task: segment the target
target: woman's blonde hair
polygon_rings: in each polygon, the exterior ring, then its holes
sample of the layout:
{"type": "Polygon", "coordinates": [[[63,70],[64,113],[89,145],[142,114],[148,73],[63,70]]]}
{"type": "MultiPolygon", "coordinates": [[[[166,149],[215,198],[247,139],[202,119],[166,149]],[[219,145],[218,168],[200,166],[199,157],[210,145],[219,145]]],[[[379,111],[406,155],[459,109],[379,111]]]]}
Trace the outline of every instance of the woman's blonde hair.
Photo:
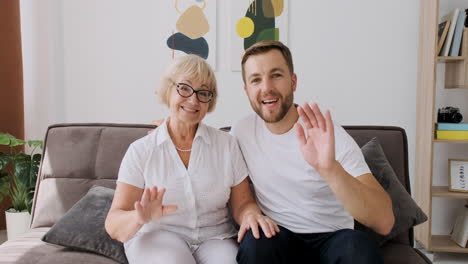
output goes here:
{"type": "Polygon", "coordinates": [[[160,85],[156,91],[157,94],[161,102],[169,107],[169,102],[171,87],[175,87],[176,80],[181,76],[199,81],[208,87],[209,90],[213,92],[212,100],[208,104],[208,112],[212,112],[214,110],[216,103],[218,94],[216,78],[212,69],[208,63],[202,58],[196,55],[187,55],[176,58],[173,62],[166,70],[160,81],[160,85]]]}

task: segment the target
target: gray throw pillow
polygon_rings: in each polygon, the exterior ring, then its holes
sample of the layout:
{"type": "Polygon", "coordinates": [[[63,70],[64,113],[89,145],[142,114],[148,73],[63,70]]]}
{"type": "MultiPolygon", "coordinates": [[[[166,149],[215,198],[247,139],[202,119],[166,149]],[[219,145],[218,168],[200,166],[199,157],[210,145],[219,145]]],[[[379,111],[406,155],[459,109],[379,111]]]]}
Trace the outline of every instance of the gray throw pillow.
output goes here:
{"type": "Polygon", "coordinates": [[[357,222],[355,228],[366,232],[372,237],[381,245],[386,241],[395,237],[404,232],[407,232],[411,227],[427,221],[427,216],[415,202],[398,179],[393,169],[389,163],[377,138],[374,137],[361,148],[366,161],[372,173],[376,179],[388,193],[392,201],[393,211],[395,218],[395,223],[390,233],[385,236],[379,234],[357,222]]]}
{"type": "Polygon", "coordinates": [[[83,197],[43,236],[42,241],[71,248],[76,250],[80,250],[99,254],[108,257],[121,263],[128,263],[124,250],[123,244],[120,242],[111,238],[107,233],[104,227],[105,219],[110,208],[115,190],[104,187],[96,186],[90,189],[87,194],[83,197]]]}

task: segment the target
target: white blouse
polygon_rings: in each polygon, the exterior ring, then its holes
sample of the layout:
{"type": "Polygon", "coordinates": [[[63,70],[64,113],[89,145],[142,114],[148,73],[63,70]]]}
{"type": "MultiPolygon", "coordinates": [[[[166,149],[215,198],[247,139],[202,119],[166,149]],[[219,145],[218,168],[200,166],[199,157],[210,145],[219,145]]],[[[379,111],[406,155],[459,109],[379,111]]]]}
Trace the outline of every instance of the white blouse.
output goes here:
{"type": "Polygon", "coordinates": [[[248,175],[248,170],[236,140],[227,133],[200,123],[196,132],[192,147],[188,168],[185,167],[176,150],[167,130],[167,122],[165,122],[150,134],[132,143],[126,153],[121,164],[118,177],[118,181],[142,188],[155,186],[167,189],[163,201],[163,205],[178,205],[177,211],[148,223],[143,226],[138,233],[154,231],[160,229],[174,232],[181,235],[191,244],[197,244],[210,239],[222,239],[234,236],[236,232],[229,214],[227,204],[230,196],[231,188],[242,182],[248,175]]]}

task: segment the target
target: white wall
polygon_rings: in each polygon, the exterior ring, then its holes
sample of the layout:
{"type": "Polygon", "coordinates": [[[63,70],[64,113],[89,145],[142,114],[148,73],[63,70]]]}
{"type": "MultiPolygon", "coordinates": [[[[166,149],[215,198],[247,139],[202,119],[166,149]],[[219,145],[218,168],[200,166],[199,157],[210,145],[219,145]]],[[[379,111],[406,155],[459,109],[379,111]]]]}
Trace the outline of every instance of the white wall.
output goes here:
{"type": "MultiPolygon", "coordinates": [[[[21,0],[25,76],[26,134],[28,138],[41,138],[49,124],[60,122],[109,122],[144,123],[163,118],[167,113],[165,107],[158,104],[154,94],[160,75],[165,67],[159,60],[160,54],[158,28],[163,10],[158,9],[158,1],[148,0],[129,1],[121,0],[41,0],[40,5],[34,0],[21,0]]],[[[293,53],[298,82],[295,102],[300,103],[307,101],[318,101],[322,107],[331,109],[335,120],[344,125],[393,125],[405,128],[408,135],[411,179],[414,175],[415,123],[419,1],[398,0],[386,1],[362,0],[343,1],[337,0],[318,1],[290,0],[289,45],[293,53]]],[[[220,88],[219,104],[215,112],[207,116],[206,122],[216,127],[225,126],[252,111],[244,94],[240,72],[230,72],[229,39],[229,1],[218,1],[217,50],[217,76],[220,88]]],[[[447,233],[452,223],[448,221],[434,222],[434,233],[447,233]]],[[[438,207],[433,213],[447,213],[438,207]]]]}
{"type": "Polygon", "coordinates": [[[31,0],[20,0],[23,60],[24,85],[25,125],[25,135],[27,139],[39,139],[43,138],[47,127],[51,124],[65,121],[64,88],[63,81],[64,77],[63,72],[64,67],[63,50],[63,29],[61,5],[62,0],[43,0],[39,1],[31,0]]]}

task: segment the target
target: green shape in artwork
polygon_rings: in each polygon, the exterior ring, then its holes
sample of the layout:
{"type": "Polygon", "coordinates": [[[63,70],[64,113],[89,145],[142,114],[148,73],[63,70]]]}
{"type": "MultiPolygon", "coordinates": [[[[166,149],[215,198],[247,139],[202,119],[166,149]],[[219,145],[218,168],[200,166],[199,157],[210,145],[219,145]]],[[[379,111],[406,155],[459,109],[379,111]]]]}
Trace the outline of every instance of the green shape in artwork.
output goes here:
{"type": "Polygon", "coordinates": [[[257,42],[264,40],[274,40],[278,41],[279,39],[279,29],[277,28],[269,28],[271,29],[266,29],[260,32],[257,37],[257,42]]]}
{"type": "Polygon", "coordinates": [[[257,42],[258,36],[263,30],[268,29],[275,29],[275,18],[269,18],[264,16],[263,5],[263,1],[271,1],[269,0],[256,0],[250,3],[245,16],[251,19],[254,23],[254,32],[248,37],[244,39],[244,50],[248,49],[251,46],[257,42]]]}

